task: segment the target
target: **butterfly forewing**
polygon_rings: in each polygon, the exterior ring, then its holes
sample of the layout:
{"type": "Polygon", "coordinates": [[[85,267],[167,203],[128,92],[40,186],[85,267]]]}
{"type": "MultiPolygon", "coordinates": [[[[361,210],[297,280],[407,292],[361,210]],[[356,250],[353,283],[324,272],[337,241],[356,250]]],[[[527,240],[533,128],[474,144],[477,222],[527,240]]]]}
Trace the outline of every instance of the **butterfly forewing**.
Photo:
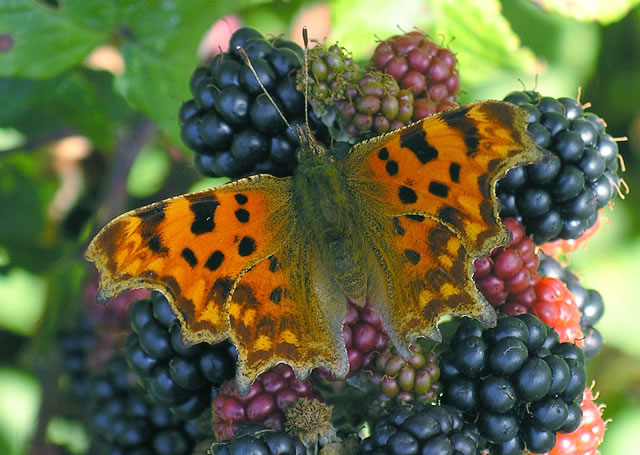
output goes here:
{"type": "Polygon", "coordinates": [[[471,104],[435,115],[396,131],[356,146],[342,164],[358,189],[380,202],[389,215],[422,214],[448,226],[459,236],[469,253],[475,255],[486,254],[494,246],[507,240],[506,231],[498,221],[495,183],[511,167],[540,159],[542,155],[526,132],[526,111],[508,103],[488,101],[471,104]]]}
{"type": "Polygon", "coordinates": [[[228,299],[239,276],[256,263],[278,251],[283,228],[293,215],[288,211],[291,195],[291,180],[259,176],[199,192],[177,197],[147,206],[122,215],[105,226],[89,245],[85,257],[96,265],[100,274],[99,300],[106,301],[126,289],[145,287],[159,290],[166,295],[183,324],[185,335],[191,341],[219,341],[227,338],[229,329],[228,299]]]}

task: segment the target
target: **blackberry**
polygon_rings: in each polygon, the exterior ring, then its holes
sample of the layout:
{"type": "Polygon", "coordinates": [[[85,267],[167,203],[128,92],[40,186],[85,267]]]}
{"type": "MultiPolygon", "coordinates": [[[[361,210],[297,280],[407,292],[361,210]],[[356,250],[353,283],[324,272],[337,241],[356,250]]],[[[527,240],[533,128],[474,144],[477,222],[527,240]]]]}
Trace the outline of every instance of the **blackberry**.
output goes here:
{"type": "Polygon", "coordinates": [[[547,159],[539,163],[511,169],[497,185],[496,192],[502,204],[501,213],[502,217],[516,217],[525,225],[527,233],[532,235],[536,244],[563,239],[576,239],[583,235],[598,219],[598,210],[611,202],[620,181],[618,174],[618,148],[616,142],[605,131],[603,120],[593,114],[585,113],[577,100],[569,98],[554,98],[541,95],[533,91],[509,93],[504,99],[529,110],[528,128],[538,145],[553,153],[547,159]]]}
{"type": "Polygon", "coordinates": [[[371,435],[361,442],[360,453],[391,454],[447,454],[474,455],[479,453],[478,448],[481,442],[481,438],[476,428],[464,422],[462,414],[453,407],[445,405],[429,405],[422,407],[415,407],[399,406],[391,409],[389,413],[378,419],[372,426],[371,435]]]}
{"type": "Polygon", "coordinates": [[[463,318],[453,337],[449,349],[440,356],[441,381],[443,389],[442,402],[461,410],[466,422],[477,422],[480,435],[488,441],[490,453],[520,454],[526,446],[530,452],[541,453],[550,450],[555,442],[556,432],[572,432],[577,425],[576,418],[586,379],[584,356],[581,350],[571,343],[560,343],[556,332],[530,313],[499,318],[495,328],[485,329],[475,320],[463,318]]]}
{"type": "Polygon", "coordinates": [[[382,392],[377,401],[381,406],[385,406],[392,400],[400,404],[413,402],[430,403],[435,401],[439,394],[440,387],[438,381],[440,372],[434,352],[425,353],[420,345],[415,344],[410,346],[412,353],[409,359],[405,360],[398,354],[396,349],[392,347],[386,351],[378,355],[375,362],[375,368],[372,374],[371,380],[382,392]]]}
{"type": "Polygon", "coordinates": [[[542,277],[535,286],[536,300],[532,307],[532,312],[538,316],[544,322],[554,328],[560,337],[560,341],[573,343],[582,347],[584,344],[584,336],[580,325],[581,315],[572,294],[564,283],[558,279],[550,277],[542,277]]]}
{"type": "Polygon", "coordinates": [[[602,442],[606,428],[606,422],[602,419],[603,405],[596,405],[594,401],[595,399],[590,388],[585,388],[584,395],[580,407],[580,418],[578,418],[579,424],[575,430],[569,433],[563,434],[558,434],[555,446],[549,451],[547,455],[590,455],[599,453],[597,449],[602,442]]]}
{"type": "Polygon", "coordinates": [[[205,436],[193,425],[175,416],[168,408],[149,401],[143,390],[136,385],[135,375],[128,369],[125,360],[116,354],[109,360],[106,370],[103,374],[92,377],[90,399],[92,446],[89,452],[97,455],[120,453],[143,453],[151,455],[168,455],[191,454],[197,440],[205,436]]]}
{"type": "MultiPolygon", "coordinates": [[[[307,80],[309,91],[309,101],[316,113],[336,104],[339,100],[347,98],[345,90],[356,81],[360,71],[358,66],[346,50],[336,44],[328,46],[323,43],[319,43],[308,51],[309,74],[307,80]]],[[[304,74],[300,70],[297,75],[297,88],[299,92],[304,93],[304,74]]]]}
{"type": "MultiPolygon", "coordinates": [[[[179,114],[182,139],[185,145],[195,152],[195,166],[203,174],[209,176],[225,176],[233,178],[258,173],[268,173],[278,176],[291,175],[297,163],[296,151],[299,145],[295,130],[289,131],[258,83],[250,69],[243,61],[236,46],[241,46],[246,52],[262,83],[289,122],[293,125],[304,121],[304,96],[296,90],[295,73],[301,67],[300,58],[302,51],[295,43],[280,39],[267,40],[258,30],[245,27],[234,32],[230,39],[230,52],[218,54],[206,67],[199,67],[192,74],[190,87],[193,98],[182,104],[179,114]]],[[[310,118],[311,126],[319,141],[328,143],[328,132],[312,114],[310,118]]]]}
{"type": "Polygon", "coordinates": [[[269,429],[261,425],[253,424],[246,424],[239,428],[234,439],[230,441],[218,442],[212,444],[209,452],[213,455],[237,455],[241,454],[264,455],[304,455],[307,453],[305,448],[300,440],[283,431],[269,429]]]}
{"type": "Polygon", "coordinates": [[[457,61],[453,52],[446,48],[439,46],[423,33],[419,31],[414,31],[401,35],[397,35],[379,43],[370,61],[373,67],[388,74],[397,81],[401,89],[409,90],[415,97],[412,119],[415,121],[441,111],[457,106],[456,96],[459,90],[459,75],[456,66],[457,61]]]}
{"type": "Polygon", "coordinates": [[[414,112],[414,95],[410,90],[400,89],[397,82],[390,75],[379,72],[371,72],[364,75],[355,83],[347,87],[346,91],[347,97],[336,104],[338,116],[339,134],[345,134],[347,140],[352,142],[388,132],[410,123],[414,112]]]}
{"type": "Polygon", "coordinates": [[[575,302],[581,314],[580,320],[580,324],[584,337],[584,348],[586,358],[591,358],[598,354],[602,347],[602,338],[599,332],[593,327],[601,318],[604,312],[604,304],[603,299],[600,293],[593,289],[587,289],[582,286],[578,277],[569,269],[564,267],[550,256],[540,253],[540,259],[539,274],[545,276],[558,279],[563,281],[573,296],[575,302]]]}
{"type": "Polygon", "coordinates": [[[278,430],[284,429],[285,418],[282,410],[299,398],[320,399],[320,397],[314,390],[310,380],[301,381],[296,378],[292,369],[288,365],[280,364],[259,375],[252,385],[251,389],[246,396],[241,396],[237,393],[235,382],[231,380],[224,383],[214,400],[212,406],[214,432],[218,440],[227,440],[232,438],[242,423],[259,423],[278,430]]]}
{"type": "MultiPolygon", "coordinates": [[[[383,352],[387,348],[388,336],[377,313],[367,303],[363,308],[347,300],[347,310],[343,328],[343,335],[350,367],[347,378],[352,376],[360,370],[369,370],[373,368],[377,353],[383,352]]],[[[318,368],[314,372],[324,380],[334,380],[333,376],[327,368],[318,368]]]]}
{"type": "Polygon", "coordinates": [[[178,320],[172,311],[166,298],[161,293],[153,291],[150,299],[140,300],[134,303],[130,311],[131,326],[133,331],[127,340],[125,349],[127,362],[136,374],[140,383],[154,401],[161,405],[170,407],[177,416],[187,419],[193,419],[210,407],[212,396],[212,389],[218,387],[225,381],[234,376],[236,354],[232,344],[225,342],[215,345],[204,343],[188,346],[183,341],[178,320]]]}
{"type": "Polygon", "coordinates": [[[73,328],[60,331],[58,335],[58,342],[61,350],[62,364],[64,372],[69,376],[69,389],[77,398],[86,399],[89,395],[89,384],[90,370],[88,362],[88,358],[95,345],[95,329],[83,314],[73,328]]]}
{"type": "Polygon", "coordinates": [[[489,256],[477,259],[474,263],[474,280],[478,288],[492,306],[509,315],[513,315],[525,312],[535,299],[534,286],[538,279],[538,260],[532,239],[526,235],[522,224],[514,218],[508,218],[501,220],[511,235],[511,241],[507,245],[494,249],[489,256]]]}

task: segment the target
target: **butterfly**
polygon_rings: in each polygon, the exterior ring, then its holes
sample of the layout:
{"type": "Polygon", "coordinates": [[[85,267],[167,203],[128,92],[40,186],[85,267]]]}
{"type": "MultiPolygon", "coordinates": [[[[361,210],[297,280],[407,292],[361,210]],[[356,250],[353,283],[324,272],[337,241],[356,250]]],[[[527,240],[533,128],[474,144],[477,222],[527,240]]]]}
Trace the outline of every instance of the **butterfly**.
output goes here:
{"type": "Polygon", "coordinates": [[[543,159],[543,154],[526,131],[527,111],[506,102],[482,101],[436,114],[392,132],[356,144],[343,159],[336,160],[312,139],[303,144],[298,167],[293,177],[253,176],[195,193],[178,196],[125,213],[107,224],[90,243],[84,257],[95,264],[100,274],[99,300],[104,302],[129,288],[147,287],[164,293],[181,322],[186,341],[216,343],[230,338],[238,350],[236,384],[240,393],[247,393],[255,377],[278,363],[288,363],[302,380],[316,367],[328,367],[338,379],[347,375],[349,367],[342,332],[348,298],[361,305],[369,301],[380,316],[394,346],[408,358],[408,345],[418,337],[441,338],[437,325],[443,314],[471,316],[490,326],[495,323],[495,313],[472,282],[473,260],[508,240],[508,233],[499,221],[495,184],[511,167],[543,159]]]}

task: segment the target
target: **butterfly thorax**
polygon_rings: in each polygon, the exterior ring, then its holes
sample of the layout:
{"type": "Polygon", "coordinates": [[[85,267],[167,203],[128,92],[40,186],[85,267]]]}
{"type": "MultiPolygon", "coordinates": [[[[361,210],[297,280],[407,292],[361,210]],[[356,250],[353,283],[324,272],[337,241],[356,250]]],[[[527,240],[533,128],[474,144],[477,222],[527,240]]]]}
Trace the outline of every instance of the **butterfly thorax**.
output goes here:
{"type": "Polygon", "coordinates": [[[332,157],[325,153],[311,153],[303,158],[294,177],[296,209],[302,225],[308,229],[310,238],[316,249],[315,253],[325,269],[335,280],[345,293],[355,301],[363,301],[366,295],[366,277],[369,273],[363,268],[371,252],[361,234],[359,223],[358,205],[350,190],[347,179],[332,157]]]}

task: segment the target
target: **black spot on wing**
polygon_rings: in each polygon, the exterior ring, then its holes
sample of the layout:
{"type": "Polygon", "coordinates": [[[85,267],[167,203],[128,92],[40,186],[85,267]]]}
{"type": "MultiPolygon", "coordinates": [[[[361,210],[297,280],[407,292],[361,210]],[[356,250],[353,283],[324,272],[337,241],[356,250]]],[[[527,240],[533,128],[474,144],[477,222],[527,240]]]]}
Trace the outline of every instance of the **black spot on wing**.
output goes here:
{"type": "Polygon", "coordinates": [[[387,171],[388,175],[393,176],[397,174],[399,170],[398,164],[397,162],[393,160],[389,160],[385,165],[386,173],[387,171]]]}
{"type": "Polygon", "coordinates": [[[409,215],[404,215],[404,217],[412,221],[419,222],[423,222],[425,218],[424,216],[415,214],[411,214],[409,215]]]}
{"type": "Polygon", "coordinates": [[[418,198],[416,192],[412,189],[403,185],[399,187],[398,196],[401,202],[405,204],[411,204],[416,202],[418,198]]]}
{"type": "Polygon", "coordinates": [[[477,152],[479,143],[479,133],[473,120],[467,116],[470,107],[462,107],[464,108],[454,109],[449,111],[445,111],[442,115],[442,119],[451,127],[456,129],[461,132],[464,141],[467,148],[466,155],[471,156],[477,152]]]}
{"type": "Polygon", "coordinates": [[[449,174],[452,182],[459,183],[460,179],[460,173],[461,167],[459,163],[453,162],[450,165],[449,170],[449,174]]]}
{"type": "Polygon", "coordinates": [[[269,270],[270,272],[274,272],[278,270],[279,268],[279,263],[276,257],[275,256],[271,256],[267,259],[269,259],[269,270]]]}
{"type": "Polygon", "coordinates": [[[156,234],[149,238],[147,242],[147,246],[155,253],[160,253],[158,254],[166,253],[168,252],[168,248],[163,245],[159,236],[159,235],[156,234]]]}
{"type": "Polygon", "coordinates": [[[239,205],[244,205],[248,201],[248,197],[244,194],[240,193],[236,193],[234,196],[234,197],[236,201],[239,205]]]}
{"type": "Polygon", "coordinates": [[[417,265],[421,257],[420,253],[414,250],[410,249],[405,249],[404,254],[405,256],[412,264],[417,265]]]}
{"type": "Polygon", "coordinates": [[[448,185],[441,183],[442,182],[431,181],[428,188],[429,192],[438,197],[445,198],[449,195],[448,194],[449,189],[448,185]]]}
{"type": "Polygon", "coordinates": [[[238,221],[242,223],[247,223],[249,220],[249,212],[245,209],[237,209],[234,213],[238,221]]]}
{"type": "Polygon", "coordinates": [[[191,232],[197,235],[212,232],[215,227],[214,219],[215,211],[219,204],[216,198],[212,196],[205,197],[195,197],[191,200],[190,209],[194,215],[194,219],[191,226],[191,232]]]}
{"type": "Polygon", "coordinates": [[[222,263],[224,259],[224,254],[220,250],[216,250],[210,255],[205,264],[204,267],[212,271],[214,271],[218,269],[222,263]]]}
{"type": "Polygon", "coordinates": [[[252,237],[246,236],[241,239],[241,240],[238,246],[238,255],[245,257],[251,255],[256,249],[256,242],[252,237]]]}
{"type": "Polygon", "coordinates": [[[148,239],[155,235],[159,224],[164,220],[165,216],[164,210],[165,208],[165,202],[160,202],[162,203],[155,204],[147,208],[143,208],[135,214],[141,221],[141,235],[144,239],[148,239]]]}
{"type": "Polygon", "coordinates": [[[377,155],[380,160],[387,160],[389,156],[388,148],[384,147],[379,150],[378,155],[377,155]]]}
{"type": "Polygon", "coordinates": [[[269,299],[272,302],[276,304],[280,303],[282,296],[283,292],[281,287],[275,287],[270,294],[269,299]]]}
{"type": "Polygon", "coordinates": [[[402,226],[399,218],[397,217],[393,217],[393,221],[394,229],[396,234],[401,236],[405,234],[405,230],[402,226]]]}
{"type": "Polygon", "coordinates": [[[181,256],[192,268],[196,266],[198,262],[194,252],[189,248],[184,248],[181,253],[181,256]]]}
{"type": "Polygon", "coordinates": [[[401,146],[410,150],[423,165],[430,161],[435,160],[438,156],[438,150],[429,143],[426,138],[426,133],[423,128],[422,124],[418,123],[401,134],[400,139],[400,144],[401,146]]]}

